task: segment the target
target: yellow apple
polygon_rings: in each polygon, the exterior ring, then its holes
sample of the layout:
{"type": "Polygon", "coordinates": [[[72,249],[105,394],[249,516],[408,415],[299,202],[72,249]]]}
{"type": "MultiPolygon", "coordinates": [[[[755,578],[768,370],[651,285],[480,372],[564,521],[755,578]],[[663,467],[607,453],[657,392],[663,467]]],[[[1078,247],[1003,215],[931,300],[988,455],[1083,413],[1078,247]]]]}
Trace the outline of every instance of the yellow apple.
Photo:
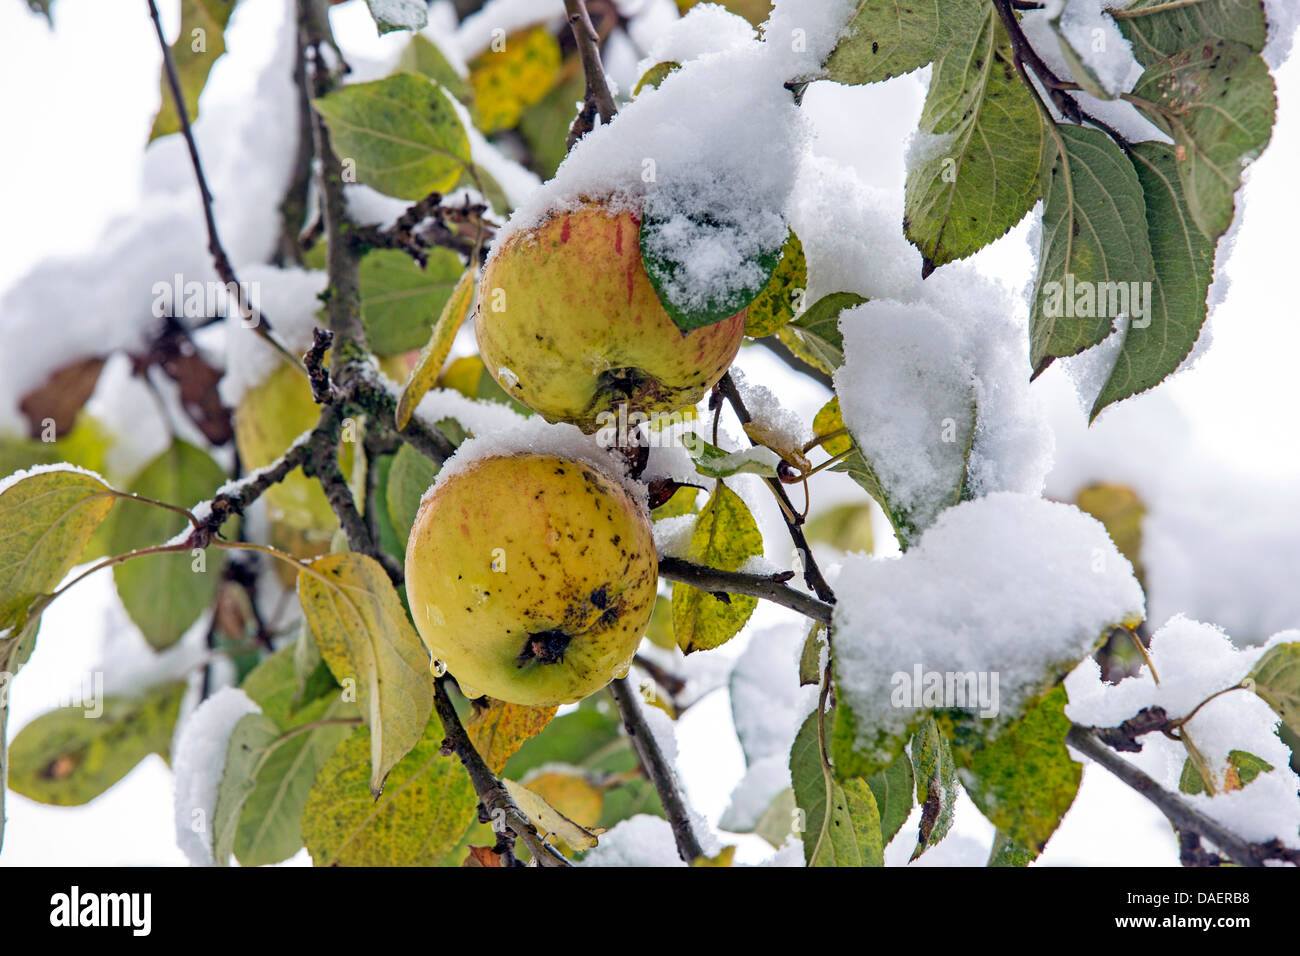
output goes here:
{"type": "Polygon", "coordinates": [[[616,481],[588,464],[551,455],[522,454],[484,458],[451,475],[423,501],[408,541],[405,564],[406,588],[413,621],[432,657],[443,663],[470,697],[484,694],[521,705],[547,706],[576,701],[596,691],[627,670],[647,626],[656,598],[657,562],[648,512],[616,481]]]}
{"type": "Polygon", "coordinates": [[[575,209],[557,212],[534,228],[513,233],[489,258],[480,280],[475,315],[477,343],[487,369],[509,394],[551,421],[571,422],[589,434],[602,426],[601,416],[626,403],[628,413],[670,412],[696,404],[721,377],[734,359],[744,335],[745,309],[717,323],[683,333],[663,308],[643,266],[639,245],[640,219],[631,210],[616,210],[602,202],[586,202],[575,209]]]}

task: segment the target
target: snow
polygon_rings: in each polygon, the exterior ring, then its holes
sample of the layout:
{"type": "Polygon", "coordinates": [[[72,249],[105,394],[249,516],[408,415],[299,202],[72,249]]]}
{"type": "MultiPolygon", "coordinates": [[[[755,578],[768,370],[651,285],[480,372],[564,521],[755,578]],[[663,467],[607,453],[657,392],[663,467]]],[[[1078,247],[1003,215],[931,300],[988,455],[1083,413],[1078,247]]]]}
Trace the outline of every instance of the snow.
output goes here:
{"type": "Polygon", "coordinates": [[[1130,567],[1097,521],[1070,506],[1023,495],[998,493],[949,508],[906,555],[889,561],[850,555],[835,586],[841,595],[870,595],[868,601],[841,600],[834,613],[836,687],[859,726],[858,749],[875,757],[891,756],[876,749],[903,734],[918,715],[910,700],[897,707],[893,701],[895,674],[911,675],[917,667],[926,672],[985,675],[998,681],[993,701],[999,719],[1011,719],[1091,650],[1110,627],[1143,619],[1143,596],[1130,567]]]}
{"type": "Polygon", "coordinates": [[[689,559],[690,546],[697,515],[688,514],[656,520],[653,525],[653,529],[656,551],[660,559],[669,558],[689,559]]]}
{"type": "MultiPolygon", "coordinates": [[[[1145,663],[1138,675],[1114,684],[1106,684],[1094,659],[1084,660],[1065,680],[1069,701],[1065,713],[1076,722],[1094,726],[1116,726],[1146,707],[1162,707],[1172,719],[1196,713],[1183,727],[1216,778],[1216,790],[1221,789],[1230,751],[1243,750],[1264,760],[1275,768],[1237,790],[1189,797],[1191,803],[1249,841],[1266,841],[1276,837],[1291,846],[1300,846],[1300,803],[1296,775],[1289,769],[1290,750],[1275,733],[1279,719],[1266,702],[1246,689],[1225,693],[1196,708],[1213,695],[1242,682],[1268,647],[1300,640],[1300,629],[1278,633],[1261,647],[1238,649],[1222,629],[1181,616],[1173,617],[1153,635],[1148,651],[1158,683],[1145,663]]],[[[1176,791],[1187,754],[1181,745],[1155,733],[1141,738],[1145,750],[1150,749],[1164,759],[1153,775],[1164,787],[1176,791]]]]}
{"type": "MultiPolygon", "coordinates": [[[[480,431],[460,445],[453,456],[444,463],[428,492],[426,498],[453,477],[466,471],[485,459],[528,454],[554,456],[583,462],[621,484],[632,499],[648,511],[646,487],[628,476],[626,460],[604,448],[572,424],[548,424],[538,415],[501,429],[487,429],[480,431]]],[[[435,420],[445,415],[436,414],[429,417],[435,420]]],[[[418,410],[423,414],[424,404],[423,400],[418,410]]]]}
{"type": "Polygon", "coordinates": [[[1266,44],[1262,54],[1264,59],[1273,70],[1277,70],[1289,56],[1297,28],[1300,24],[1300,7],[1290,0],[1264,0],[1269,29],[1266,44]]]}
{"type": "Polygon", "coordinates": [[[377,23],[381,21],[391,27],[402,28],[408,30],[417,30],[427,25],[427,3],[423,0],[366,0],[377,23]]]}
{"type": "Polygon", "coordinates": [[[244,716],[260,712],[260,708],[242,690],[224,687],[202,703],[180,727],[173,750],[173,766],[175,781],[175,822],[177,843],[194,866],[213,865],[211,828],[215,825],[215,810],[218,790],[226,761],[226,749],[235,727],[244,716]]]}
{"type": "Polygon", "coordinates": [[[657,64],[668,62],[683,64],[709,55],[741,49],[752,44],[756,38],[755,31],[748,21],[717,4],[705,3],[692,8],[687,14],[669,25],[654,38],[645,57],[637,64],[637,76],[641,76],[657,64]]]}
{"type": "Polygon", "coordinates": [[[777,796],[792,785],[787,754],[778,753],[757,760],[749,765],[743,777],[736,785],[731,796],[731,801],[719,822],[720,829],[744,833],[752,831],[777,796]]]}
{"type": "MultiPolygon", "coordinates": [[[[157,325],[150,309],[155,281],[179,273],[188,281],[216,281],[194,175],[182,137],[174,135],[155,140],[145,155],[139,206],[110,223],[88,254],[47,259],[11,287],[0,303],[6,324],[6,347],[0,354],[0,432],[23,431],[17,407],[22,395],[41,385],[54,370],[86,355],[143,348],[157,325]],[[58,316],[62,334],[47,334],[51,316],[58,316]]],[[[278,209],[287,186],[296,140],[296,99],[291,73],[282,66],[292,60],[293,24],[289,0],[237,9],[227,32],[227,52],[214,66],[193,128],[215,203],[214,210],[221,239],[235,268],[268,259],[279,234],[278,209]]]]}
{"type": "Polygon", "coordinates": [[[729,681],[733,721],[748,762],[752,765],[763,758],[775,756],[786,758],[803,721],[814,708],[819,689],[816,685],[799,686],[799,663],[808,628],[784,626],[756,630],[746,649],[737,660],[729,681]]]}
{"type": "MultiPolygon", "coordinates": [[[[785,211],[809,127],[783,84],[797,69],[810,67],[812,53],[794,53],[791,43],[750,41],[697,57],[625,106],[610,124],[599,126],[575,145],[555,175],[518,208],[498,237],[494,250],[502,248],[511,236],[527,233],[558,212],[592,200],[606,201],[611,209],[653,217],[658,227],[644,238],[649,255],[681,264],[661,285],[660,296],[682,311],[698,311],[735,295],[741,289],[761,287],[766,277],[757,257],[777,252],[787,237],[785,211]]],[[[679,43],[693,31],[714,32],[721,12],[704,6],[690,10],[679,28],[679,43]]]]}
{"type": "MultiPolygon", "coordinates": [[[[249,288],[250,304],[267,318],[277,339],[293,354],[301,356],[312,345],[314,328],[320,325],[318,314],[323,307],[318,297],[329,284],[325,272],[294,268],[282,269],[267,265],[255,265],[246,269],[240,278],[249,288]]],[[[226,337],[226,372],[219,385],[222,400],[229,407],[236,407],[247,391],[258,386],[285,363],[285,359],[253,329],[247,327],[236,313],[225,319],[226,337]]]]}
{"type": "Polygon", "coordinates": [[[639,814],[619,823],[599,837],[598,845],[588,853],[578,865],[588,867],[678,867],[686,865],[678,856],[671,826],[666,819],[645,814],[639,814]]]}
{"type": "Polygon", "coordinates": [[[737,367],[730,374],[754,424],[762,430],[765,438],[772,437],[779,441],[775,451],[799,450],[814,437],[810,423],[792,410],[784,407],[775,393],[765,386],[749,382],[743,371],[737,367]]]}

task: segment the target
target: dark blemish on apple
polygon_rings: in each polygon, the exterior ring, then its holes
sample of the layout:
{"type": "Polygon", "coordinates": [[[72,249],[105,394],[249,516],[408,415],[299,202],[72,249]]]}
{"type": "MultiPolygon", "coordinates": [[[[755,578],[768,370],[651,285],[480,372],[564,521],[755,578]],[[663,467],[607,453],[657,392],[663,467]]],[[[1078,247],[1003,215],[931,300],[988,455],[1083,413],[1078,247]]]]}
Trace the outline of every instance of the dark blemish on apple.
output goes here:
{"type": "Polygon", "coordinates": [[[600,587],[592,591],[590,596],[590,600],[593,605],[600,609],[605,609],[608,602],[607,585],[601,585],[600,587]]]}

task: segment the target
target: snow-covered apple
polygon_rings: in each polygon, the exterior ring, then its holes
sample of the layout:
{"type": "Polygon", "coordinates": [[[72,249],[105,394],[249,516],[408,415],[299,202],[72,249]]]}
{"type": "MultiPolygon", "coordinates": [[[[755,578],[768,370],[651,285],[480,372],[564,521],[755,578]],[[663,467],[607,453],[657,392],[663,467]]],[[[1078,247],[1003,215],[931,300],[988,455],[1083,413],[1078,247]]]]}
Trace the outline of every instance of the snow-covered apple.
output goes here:
{"type": "Polygon", "coordinates": [[[578,701],[627,671],[648,623],[656,596],[657,564],[648,511],[617,481],[588,464],[553,455],[529,454],[487,457],[471,463],[442,480],[423,501],[408,541],[405,565],[407,593],[414,623],[433,658],[443,663],[469,696],[486,695],[515,703],[542,706],[578,701]]]}
{"type": "Polygon", "coordinates": [[[641,220],[636,210],[597,201],[585,201],[571,208],[556,210],[537,225],[511,233],[487,261],[480,283],[475,322],[478,344],[487,368],[508,393],[551,421],[571,422],[590,434],[599,427],[600,416],[625,404],[629,412],[669,412],[697,403],[724,374],[737,353],[744,335],[745,311],[684,334],[663,307],[643,265],[639,242],[641,220]]]}

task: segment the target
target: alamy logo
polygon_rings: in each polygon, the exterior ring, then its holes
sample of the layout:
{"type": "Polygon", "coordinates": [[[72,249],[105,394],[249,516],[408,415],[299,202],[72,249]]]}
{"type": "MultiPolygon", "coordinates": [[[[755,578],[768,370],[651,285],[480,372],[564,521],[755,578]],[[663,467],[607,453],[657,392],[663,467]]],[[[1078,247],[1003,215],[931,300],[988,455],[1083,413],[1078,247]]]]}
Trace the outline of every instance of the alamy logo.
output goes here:
{"type": "Polygon", "coordinates": [[[68,893],[58,893],[51,897],[50,925],[56,927],[129,927],[135,936],[148,936],[151,931],[151,893],[81,893],[78,886],[73,885],[68,893]]]}
{"type": "Polygon", "coordinates": [[[992,718],[999,713],[999,676],[997,671],[942,672],[926,671],[918,662],[911,673],[900,671],[891,675],[891,704],[897,708],[954,708],[977,712],[981,718],[992,718]]]}
{"type": "Polygon", "coordinates": [[[1140,282],[1105,282],[1077,281],[1074,273],[1066,273],[1064,282],[1052,281],[1043,284],[1043,314],[1049,318],[1083,318],[1128,316],[1130,328],[1139,329],[1147,328],[1151,321],[1152,283],[1148,281],[1140,282]]]}

